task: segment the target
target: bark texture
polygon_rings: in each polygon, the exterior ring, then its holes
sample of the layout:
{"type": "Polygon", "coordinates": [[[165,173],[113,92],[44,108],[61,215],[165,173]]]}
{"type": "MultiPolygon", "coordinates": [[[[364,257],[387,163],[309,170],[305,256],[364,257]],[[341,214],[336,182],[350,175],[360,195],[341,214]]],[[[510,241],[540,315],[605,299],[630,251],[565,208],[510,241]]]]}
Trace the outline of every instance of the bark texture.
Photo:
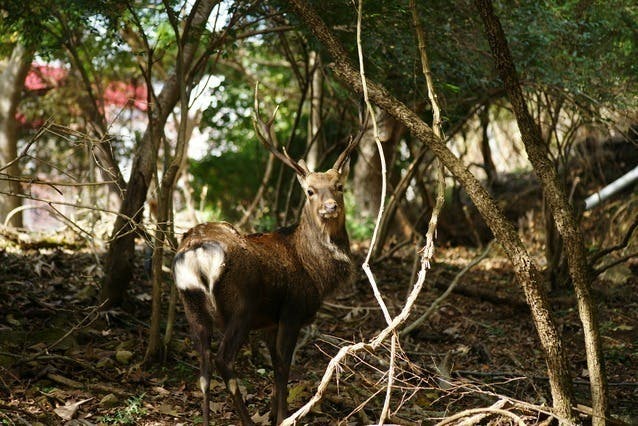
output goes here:
{"type": "Polygon", "coordinates": [[[608,408],[606,375],[605,375],[596,308],[591,296],[591,277],[586,255],[584,240],[573,210],[568,200],[567,194],[549,157],[547,147],[543,142],[540,129],[529,112],[523,95],[518,76],[505,35],[499,20],[494,12],[491,0],[475,0],[475,4],[483,21],[497,71],[512,105],[527,153],[541,184],[547,204],[556,223],[556,227],[564,242],[564,249],[567,257],[570,276],[575,288],[578,304],[579,314],[583,327],[591,387],[593,415],[593,425],[604,425],[609,414],[608,408]]]}
{"type": "MultiPolygon", "coordinates": [[[[504,249],[513,265],[518,280],[524,291],[545,356],[548,367],[548,374],[556,415],[571,422],[572,391],[568,368],[561,340],[550,312],[548,300],[543,288],[543,278],[518,236],[514,227],[505,217],[493,199],[469,171],[466,165],[451,152],[444,143],[420,117],[404,104],[391,95],[386,89],[371,81],[367,81],[369,99],[390,114],[409,129],[413,135],[429,146],[432,151],[463,186],[490,228],[504,249]]],[[[344,85],[359,94],[363,91],[359,73],[340,44],[314,10],[304,0],[288,0],[293,10],[329,51],[334,61],[332,67],[336,76],[343,81],[344,85]]]]}

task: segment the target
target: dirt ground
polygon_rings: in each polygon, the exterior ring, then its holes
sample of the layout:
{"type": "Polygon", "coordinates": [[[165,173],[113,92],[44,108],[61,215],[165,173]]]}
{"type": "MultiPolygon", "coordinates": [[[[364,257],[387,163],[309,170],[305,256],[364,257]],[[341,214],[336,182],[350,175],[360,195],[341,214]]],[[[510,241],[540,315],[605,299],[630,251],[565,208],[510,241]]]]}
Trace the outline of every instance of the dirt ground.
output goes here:
{"type": "MultiPolygon", "coordinates": [[[[180,305],[174,334],[163,363],[143,365],[150,310],[150,285],[140,252],[139,267],[127,303],[122,309],[101,313],[96,307],[100,278],[96,255],[86,248],[55,246],[0,249],[0,424],[135,424],[144,425],[201,423],[197,359],[180,305]]],[[[504,410],[518,401],[531,404],[527,410],[517,405],[516,412],[528,424],[538,424],[545,416],[537,409],[550,403],[545,366],[533,324],[508,262],[496,247],[486,259],[460,279],[459,287],[422,326],[400,340],[388,424],[431,424],[466,409],[488,407],[503,398],[504,410]]],[[[363,272],[355,285],[341,289],[326,302],[314,324],[302,332],[291,375],[289,403],[292,410],[299,408],[313,394],[331,357],[345,344],[372,339],[385,323],[363,272]]],[[[628,423],[638,424],[638,279],[635,274],[619,284],[601,280],[595,282],[608,379],[612,414],[628,423]]],[[[361,353],[347,359],[320,402],[299,424],[322,425],[354,425],[376,423],[383,406],[389,346],[372,353],[361,353]]],[[[265,348],[256,334],[241,352],[238,368],[242,386],[255,421],[267,423],[272,374],[265,348]]],[[[568,293],[553,297],[554,315],[565,340],[578,405],[590,406],[582,330],[573,296],[568,293]]],[[[459,272],[479,252],[468,248],[438,248],[434,264],[408,323],[425,311],[459,272]]],[[[397,315],[408,293],[413,260],[409,253],[403,253],[372,267],[391,314],[397,315]]],[[[220,377],[213,375],[211,414],[218,425],[239,424],[220,377]]],[[[509,424],[505,418],[487,417],[479,424],[509,424]]]]}

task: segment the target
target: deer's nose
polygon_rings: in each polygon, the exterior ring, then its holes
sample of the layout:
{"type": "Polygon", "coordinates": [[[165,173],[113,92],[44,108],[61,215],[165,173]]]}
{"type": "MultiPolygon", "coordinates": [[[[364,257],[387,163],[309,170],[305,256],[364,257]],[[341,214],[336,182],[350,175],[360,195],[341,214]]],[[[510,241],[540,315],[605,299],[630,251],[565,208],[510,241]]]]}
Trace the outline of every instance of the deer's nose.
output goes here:
{"type": "Polygon", "coordinates": [[[337,203],[335,200],[328,200],[323,203],[324,210],[328,213],[332,213],[336,211],[337,209],[338,204],[337,203]]]}

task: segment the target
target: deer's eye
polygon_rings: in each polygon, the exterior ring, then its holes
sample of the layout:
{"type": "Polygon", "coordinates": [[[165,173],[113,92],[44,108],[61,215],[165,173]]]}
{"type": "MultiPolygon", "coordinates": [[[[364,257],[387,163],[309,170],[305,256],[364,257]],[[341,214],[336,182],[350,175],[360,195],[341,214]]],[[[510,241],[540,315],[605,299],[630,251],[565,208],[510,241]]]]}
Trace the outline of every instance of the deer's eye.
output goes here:
{"type": "Polygon", "coordinates": [[[336,187],[336,190],[339,192],[343,192],[343,186],[342,184],[338,184],[336,187]]]}
{"type": "Polygon", "coordinates": [[[307,191],[307,195],[310,197],[314,195],[314,191],[312,189],[308,189],[307,191]]]}

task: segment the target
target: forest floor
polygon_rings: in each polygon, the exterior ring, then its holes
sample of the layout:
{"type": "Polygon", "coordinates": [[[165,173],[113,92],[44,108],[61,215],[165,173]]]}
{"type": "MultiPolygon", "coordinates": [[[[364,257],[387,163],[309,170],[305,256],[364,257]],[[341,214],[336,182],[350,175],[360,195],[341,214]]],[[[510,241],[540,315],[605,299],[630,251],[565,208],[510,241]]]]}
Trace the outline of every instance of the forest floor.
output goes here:
{"type": "MultiPolygon", "coordinates": [[[[174,335],[163,363],[143,364],[150,312],[150,284],[140,255],[138,272],[123,309],[101,312],[96,308],[100,277],[97,255],[84,247],[33,244],[0,249],[0,424],[135,424],[146,425],[201,423],[197,355],[190,340],[181,305],[178,309],[174,335]]],[[[466,409],[488,407],[500,399],[507,399],[502,408],[514,407],[516,401],[530,404],[527,410],[519,404],[516,412],[529,424],[536,424],[544,417],[536,410],[550,402],[545,366],[528,308],[506,259],[495,246],[488,257],[461,278],[459,286],[419,328],[402,338],[394,375],[396,380],[390,405],[390,424],[431,424],[466,409]]],[[[302,332],[291,374],[289,400],[291,409],[298,409],[313,394],[331,357],[345,344],[372,339],[386,324],[363,272],[353,286],[339,289],[323,306],[314,325],[302,332]]],[[[598,303],[612,413],[627,423],[638,422],[638,278],[635,272],[619,283],[598,279],[593,286],[598,303]]],[[[319,403],[299,424],[319,425],[376,423],[385,397],[384,376],[389,360],[389,344],[374,353],[365,352],[349,357],[319,403]]],[[[583,334],[573,294],[566,292],[552,297],[553,313],[565,340],[577,404],[590,407],[583,334]]],[[[249,409],[258,423],[267,424],[272,374],[266,350],[256,335],[240,354],[238,368],[249,409]]],[[[479,251],[465,248],[437,247],[434,263],[408,323],[420,316],[479,251]]],[[[397,315],[411,287],[412,255],[391,257],[372,268],[391,314],[397,315]]],[[[220,377],[213,375],[211,413],[218,425],[239,424],[220,377]]]]}

